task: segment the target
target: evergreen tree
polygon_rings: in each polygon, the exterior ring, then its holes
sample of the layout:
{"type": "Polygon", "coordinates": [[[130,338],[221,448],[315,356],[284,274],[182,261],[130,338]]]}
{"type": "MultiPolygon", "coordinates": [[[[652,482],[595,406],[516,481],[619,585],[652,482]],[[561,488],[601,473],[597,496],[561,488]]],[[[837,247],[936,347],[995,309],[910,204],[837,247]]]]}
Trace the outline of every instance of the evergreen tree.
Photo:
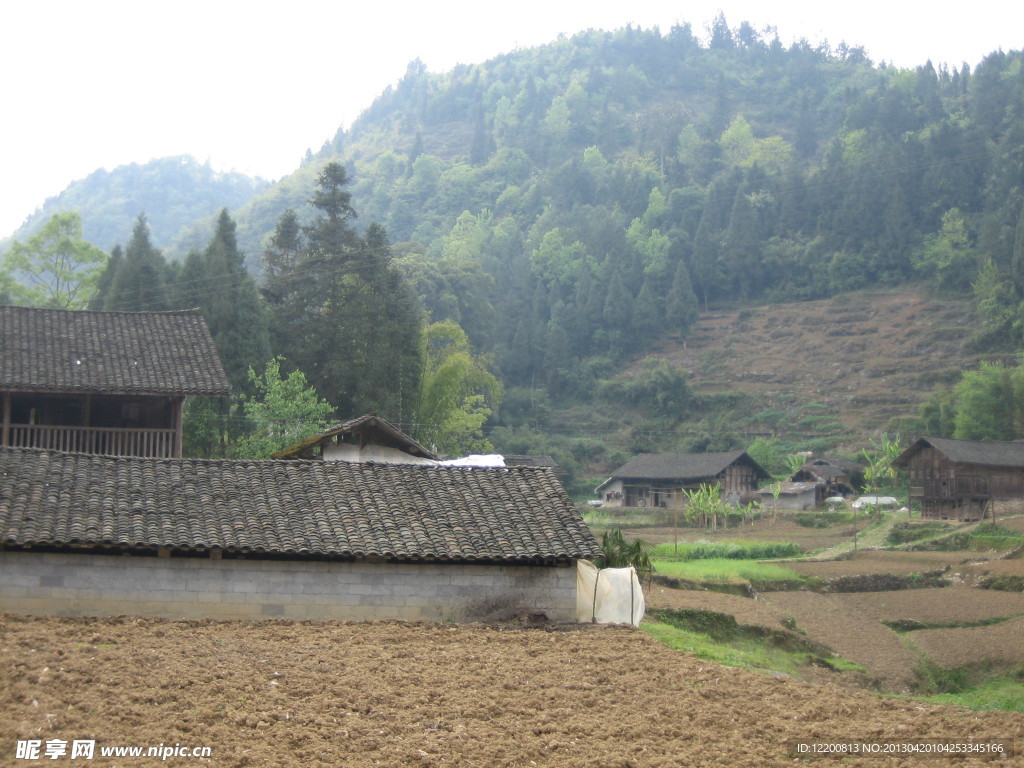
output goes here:
{"type": "Polygon", "coordinates": [[[320,173],[311,203],[320,213],[311,224],[301,229],[301,241],[294,226],[293,214],[282,217],[264,261],[269,267],[266,294],[275,319],[277,351],[285,354],[290,364],[302,370],[316,390],[346,416],[375,411],[398,423],[411,420],[418,405],[420,369],[419,340],[421,321],[419,309],[392,260],[390,245],[382,227],[372,224],[362,238],[352,225],[356,215],[347,186],[347,172],[342,164],[331,162],[320,173]]]}
{"type": "Polygon", "coordinates": [[[117,266],[104,302],[104,309],[126,311],[160,311],[169,309],[169,298],[165,280],[167,265],[160,251],[152,245],[148,225],[144,214],[140,214],[134,227],[132,235],[125,249],[123,261],[117,266]]]}

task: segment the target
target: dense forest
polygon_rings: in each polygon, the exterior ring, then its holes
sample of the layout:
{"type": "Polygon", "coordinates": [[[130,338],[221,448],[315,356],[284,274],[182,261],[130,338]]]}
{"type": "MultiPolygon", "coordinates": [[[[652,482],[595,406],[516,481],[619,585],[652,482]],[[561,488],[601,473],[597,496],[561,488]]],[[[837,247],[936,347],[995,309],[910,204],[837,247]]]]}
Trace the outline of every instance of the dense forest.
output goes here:
{"type": "MultiPolygon", "coordinates": [[[[430,73],[418,60],[354,122],[284,179],[256,193],[231,212],[233,275],[245,264],[262,290],[247,288],[278,335],[245,361],[258,371],[273,354],[305,373],[343,417],[373,406],[417,435],[434,427],[408,388],[428,370],[422,329],[446,323],[445,349],[458,348],[497,379],[476,415],[486,414],[490,441],[510,452],[552,452],[570,468],[612,460],[595,441],[556,438],[561,425],[608,427],[633,407],[663,425],[662,436],[635,442],[632,449],[719,449],[738,446],[739,438],[721,430],[679,430],[684,423],[709,423],[737,406],[690,393],[684,371],[650,360],[633,379],[618,376],[626,363],[641,360],[652,343],[668,336],[684,342],[700,311],[713,307],[816,299],[876,285],[920,284],[937,296],[970,297],[980,317],[976,348],[1014,354],[1024,341],[1024,54],[994,52],[972,67],[899,69],[873,64],[858,47],[782,43],[744,23],[733,29],[720,15],[703,41],[685,24],[665,32],[628,27],[614,32],[590,31],[443,73],[430,73]],[[305,321],[323,314],[317,307],[338,309],[333,347],[366,333],[342,360],[355,369],[383,356],[406,362],[381,379],[403,387],[376,386],[357,396],[362,379],[339,362],[331,376],[320,375],[315,351],[303,360],[296,341],[318,335],[305,321]],[[344,247],[332,255],[316,246],[325,225],[325,173],[334,174],[336,193],[339,163],[344,170],[344,247]],[[305,282],[330,283],[332,275],[351,284],[333,296],[291,296],[305,282]],[[418,358],[404,337],[387,335],[403,323],[420,335],[418,358]],[[407,290],[421,311],[410,311],[407,290]]],[[[921,424],[955,432],[956,393],[936,393],[921,424]]],[[[190,278],[201,274],[195,254],[175,267],[190,278]]],[[[233,374],[244,390],[246,365],[233,374]]]]}

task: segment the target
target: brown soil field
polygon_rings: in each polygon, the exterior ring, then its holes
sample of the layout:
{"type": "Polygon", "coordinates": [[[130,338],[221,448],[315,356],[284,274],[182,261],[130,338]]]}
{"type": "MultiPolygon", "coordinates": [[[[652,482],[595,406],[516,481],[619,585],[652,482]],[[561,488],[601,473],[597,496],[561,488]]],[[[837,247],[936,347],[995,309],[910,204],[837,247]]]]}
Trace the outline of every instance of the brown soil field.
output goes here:
{"type": "Polygon", "coordinates": [[[753,394],[765,408],[790,408],[793,403],[818,403],[841,420],[853,439],[852,450],[864,448],[864,436],[888,429],[892,418],[914,416],[935,385],[957,383],[963,369],[973,367],[978,356],[969,351],[968,342],[977,322],[968,301],[936,301],[912,290],[865,290],[825,300],[778,304],[703,313],[685,341],[664,337],[648,353],[683,367],[695,392],[713,392],[725,389],[753,394]]]}
{"type": "MultiPolygon", "coordinates": [[[[1024,594],[972,588],[964,585],[944,588],[926,589],[913,589],[884,592],[854,593],[830,595],[835,599],[879,621],[911,620],[927,623],[962,623],[1002,617],[1024,615],[1024,594]]],[[[1024,645],[1019,656],[1024,662],[1024,645]]]]}
{"type": "Polygon", "coordinates": [[[969,551],[941,552],[920,551],[860,550],[847,559],[824,561],[790,562],[783,563],[786,567],[806,575],[825,579],[851,575],[891,573],[896,574],[924,573],[949,568],[951,572],[961,570],[965,561],[987,561],[984,553],[969,551]]]}
{"type": "MultiPolygon", "coordinates": [[[[391,623],[225,622],[116,619],[30,619],[7,615],[0,618],[0,763],[6,765],[55,764],[13,759],[17,739],[95,739],[99,746],[174,744],[211,747],[213,759],[171,758],[167,765],[268,766],[602,766],[792,766],[793,741],[954,739],[960,741],[1016,740],[1015,749],[1024,748],[1024,715],[928,705],[724,668],[666,648],[639,631],[615,627],[522,628],[391,623]]],[[[965,766],[986,761],[931,756],[857,757],[842,760],[843,766],[965,766]]],[[[126,766],[153,764],[153,760],[98,757],[92,764],[126,766]]]]}
{"type": "Polygon", "coordinates": [[[943,667],[955,667],[988,660],[996,660],[1017,663],[1024,659],[1024,617],[1014,620],[987,626],[967,628],[921,630],[909,633],[911,641],[927,654],[931,660],[943,667]]]}

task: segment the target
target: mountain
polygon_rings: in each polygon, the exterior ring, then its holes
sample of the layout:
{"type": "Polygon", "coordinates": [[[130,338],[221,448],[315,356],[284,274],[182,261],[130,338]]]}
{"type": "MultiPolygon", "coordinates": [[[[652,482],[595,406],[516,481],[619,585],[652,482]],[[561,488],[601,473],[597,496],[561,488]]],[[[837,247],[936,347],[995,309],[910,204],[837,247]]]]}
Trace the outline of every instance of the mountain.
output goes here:
{"type": "Polygon", "coordinates": [[[289,206],[307,217],[306,200],[319,167],[336,158],[349,165],[360,222],[380,221],[432,318],[458,320],[478,347],[490,350],[506,385],[543,385],[553,397],[586,395],[628,356],[642,353],[667,331],[685,335],[698,305],[703,307],[822,298],[867,287],[922,281],[935,293],[965,296],[990,264],[996,284],[1024,297],[1024,218],[1024,78],[1021,52],[993,53],[973,68],[936,70],[928,61],[912,71],[874,65],[859,48],[780,44],[743,24],[731,30],[720,17],[706,45],[685,25],[659,30],[591,31],[436,75],[414,61],[403,78],[292,176],[269,188],[237,211],[240,243],[254,265],[279,213],[289,206]]]}
{"type": "Polygon", "coordinates": [[[59,195],[47,199],[8,240],[25,241],[58,211],[76,210],[82,215],[84,239],[109,251],[114,245],[127,243],[139,213],[146,213],[154,245],[166,250],[169,255],[183,256],[190,246],[204,246],[209,240],[217,212],[222,208],[238,208],[267,187],[268,182],[238,173],[222,173],[186,155],[156,159],[144,164],[135,163],[118,167],[111,171],[99,169],[83,179],[73,182],[59,195]]]}
{"type": "MultiPolygon", "coordinates": [[[[353,123],[276,184],[210,203],[194,220],[225,204],[237,223],[238,245],[258,272],[265,241],[286,209],[310,221],[309,201],[319,172],[330,160],[346,164],[359,228],[378,221],[389,234],[397,263],[431,321],[454,320],[489,359],[507,394],[493,425],[495,444],[512,453],[556,452],[560,462],[597,465],[617,458],[592,435],[614,435],[625,450],[726,450],[752,434],[786,434],[788,440],[835,446],[913,415],[917,401],[983,355],[1013,354],[1024,342],[1024,53],[993,52],[972,68],[936,69],[928,61],[911,70],[873,64],[857,47],[783,43],[744,24],[731,29],[720,16],[705,43],[685,23],[665,32],[630,27],[610,32],[593,30],[442,73],[431,73],[418,60],[353,123]],[[871,361],[873,315],[835,308],[858,291],[906,291],[964,314],[940,327],[958,327],[955,345],[918,328],[882,361],[871,361]],[[840,375],[851,365],[862,379],[892,380],[900,402],[880,402],[885,390],[824,398],[788,376],[799,365],[821,379],[820,391],[840,392],[855,381],[840,375]],[[719,315],[728,317],[730,345],[716,359],[692,358],[719,315]],[[916,375],[913,349],[940,344],[943,369],[916,375]],[[735,353],[780,338],[790,331],[790,345],[772,353],[777,364],[735,353]],[[780,308],[796,302],[825,308],[822,321],[802,324],[780,308]],[[849,332],[861,335],[864,355],[837,345],[849,332]],[[782,400],[811,397],[821,414],[792,408],[782,400]],[[771,396],[746,387],[766,370],[771,396]],[[792,430],[786,420],[802,421],[814,429],[792,430]],[[758,317],[757,335],[739,332],[758,317]],[[582,435],[575,443],[554,435],[582,435]]],[[[144,206],[152,222],[171,202],[144,206]]],[[[178,243],[208,240],[171,229],[178,243]]]]}

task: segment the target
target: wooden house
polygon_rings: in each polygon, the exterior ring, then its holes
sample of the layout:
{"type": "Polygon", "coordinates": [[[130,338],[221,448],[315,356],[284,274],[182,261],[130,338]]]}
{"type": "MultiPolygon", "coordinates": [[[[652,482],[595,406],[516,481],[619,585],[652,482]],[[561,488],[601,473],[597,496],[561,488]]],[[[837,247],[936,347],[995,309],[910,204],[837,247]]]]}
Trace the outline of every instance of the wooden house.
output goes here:
{"type": "Polygon", "coordinates": [[[210,332],[198,311],[158,312],[107,312],[0,306],[0,445],[97,454],[163,458],[181,456],[183,404],[187,396],[228,396],[231,390],[210,332]]]}
{"type": "Polygon", "coordinates": [[[790,477],[790,482],[816,485],[816,496],[814,504],[819,506],[829,497],[847,497],[855,494],[863,489],[864,467],[854,462],[838,458],[822,457],[808,461],[790,477]]]}
{"type": "Polygon", "coordinates": [[[922,437],[905,450],[894,462],[895,466],[906,469],[908,474],[909,500],[912,508],[919,508],[924,518],[972,521],[992,515],[998,502],[1024,499],[1024,442],[975,441],[928,437],[922,437]]]}
{"type": "Polygon", "coordinates": [[[610,478],[594,490],[607,506],[683,508],[688,500],[685,491],[698,489],[701,485],[718,486],[724,500],[731,503],[740,503],[756,497],[759,481],[770,479],[769,474],[743,450],[720,453],[688,454],[641,454],[617,469],[610,478]]]}

